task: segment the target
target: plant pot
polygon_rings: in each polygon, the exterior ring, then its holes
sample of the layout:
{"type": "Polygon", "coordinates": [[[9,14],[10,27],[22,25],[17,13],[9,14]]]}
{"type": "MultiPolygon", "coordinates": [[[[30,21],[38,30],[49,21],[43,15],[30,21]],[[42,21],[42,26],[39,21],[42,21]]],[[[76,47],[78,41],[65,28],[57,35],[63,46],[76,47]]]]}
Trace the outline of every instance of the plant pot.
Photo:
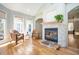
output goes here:
{"type": "Polygon", "coordinates": [[[56,22],[61,23],[62,23],[62,20],[56,22]]]}

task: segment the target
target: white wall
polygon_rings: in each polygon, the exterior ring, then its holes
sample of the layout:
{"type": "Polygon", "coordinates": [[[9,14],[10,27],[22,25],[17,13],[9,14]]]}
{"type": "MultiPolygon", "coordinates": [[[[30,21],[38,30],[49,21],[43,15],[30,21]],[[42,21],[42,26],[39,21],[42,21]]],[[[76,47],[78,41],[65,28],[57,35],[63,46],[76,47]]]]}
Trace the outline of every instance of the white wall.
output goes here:
{"type": "Polygon", "coordinates": [[[58,14],[64,14],[64,10],[63,12],[64,8],[63,9],[64,4],[61,4],[55,3],[56,4],[51,4],[45,9],[43,13],[43,17],[44,21],[48,21],[46,22],[51,21],[55,21],[55,20],[54,16],[58,14]]]}
{"type": "MultiPolygon", "coordinates": [[[[53,28],[53,26],[56,27],[58,27],[58,44],[62,47],[67,47],[68,45],[68,25],[67,27],[68,22],[66,10],[66,5],[64,4],[52,4],[54,5],[50,5],[52,8],[49,9],[49,7],[46,9],[45,9],[44,15],[43,13],[44,18],[46,15],[47,14],[51,12],[52,12],[51,16],[52,14],[52,18],[51,18],[49,14],[47,17],[50,17],[50,22],[51,21],[55,19],[54,18],[53,16],[57,14],[61,14],[59,13],[63,14],[64,18],[64,20],[62,24],[61,25],[51,24],[52,25],[43,24],[43,33],[42,31],[43,36],[42,39],[46,39],[44,37],[44,29],[48,27],[48,28],[51,27],[53,28]],[[53,11],[55,11],[54,13],[53,15],[53,11]]],[[[46,21],[48,21],[49,19],[45,18],[44,19],[46,21]]]]}

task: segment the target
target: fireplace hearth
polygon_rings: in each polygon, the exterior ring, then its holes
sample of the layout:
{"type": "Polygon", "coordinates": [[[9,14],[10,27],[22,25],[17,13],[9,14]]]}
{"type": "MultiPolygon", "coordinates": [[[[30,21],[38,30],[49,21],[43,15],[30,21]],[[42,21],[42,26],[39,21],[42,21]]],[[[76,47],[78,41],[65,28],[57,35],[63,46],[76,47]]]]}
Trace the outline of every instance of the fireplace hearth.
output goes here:
{"type": "Polygon", "coordinates": [[[45,28],[45,40],[52,41],[53,42],[58,43],[58,28],[45,28]]]}

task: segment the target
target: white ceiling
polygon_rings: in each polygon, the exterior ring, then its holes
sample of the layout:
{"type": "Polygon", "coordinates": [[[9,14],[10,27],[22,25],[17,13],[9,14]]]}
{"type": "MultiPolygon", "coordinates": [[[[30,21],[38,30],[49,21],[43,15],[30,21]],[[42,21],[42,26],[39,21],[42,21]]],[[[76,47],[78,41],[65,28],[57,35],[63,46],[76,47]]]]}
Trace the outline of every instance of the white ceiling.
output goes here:
{"type": "Polygon", "coordinates": [[[35,16],[40,7],[44,4],[42,3],[3,3],[1,4],[8,8],[12,10],[16,11],[27,14],[33,16],[35,16]]]}

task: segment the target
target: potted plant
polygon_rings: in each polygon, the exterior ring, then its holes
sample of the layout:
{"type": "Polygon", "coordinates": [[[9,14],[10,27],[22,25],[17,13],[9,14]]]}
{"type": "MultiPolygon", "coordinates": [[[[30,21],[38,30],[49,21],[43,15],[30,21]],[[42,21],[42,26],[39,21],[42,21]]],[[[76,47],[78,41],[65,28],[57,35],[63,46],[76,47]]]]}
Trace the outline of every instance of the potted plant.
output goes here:
{"type": "Polygon", "coordinates": [[[61,14],[59,14],[55,16],[56,21],[58,22],[62,22],[63,20],[63,15],[61,14]]]}

